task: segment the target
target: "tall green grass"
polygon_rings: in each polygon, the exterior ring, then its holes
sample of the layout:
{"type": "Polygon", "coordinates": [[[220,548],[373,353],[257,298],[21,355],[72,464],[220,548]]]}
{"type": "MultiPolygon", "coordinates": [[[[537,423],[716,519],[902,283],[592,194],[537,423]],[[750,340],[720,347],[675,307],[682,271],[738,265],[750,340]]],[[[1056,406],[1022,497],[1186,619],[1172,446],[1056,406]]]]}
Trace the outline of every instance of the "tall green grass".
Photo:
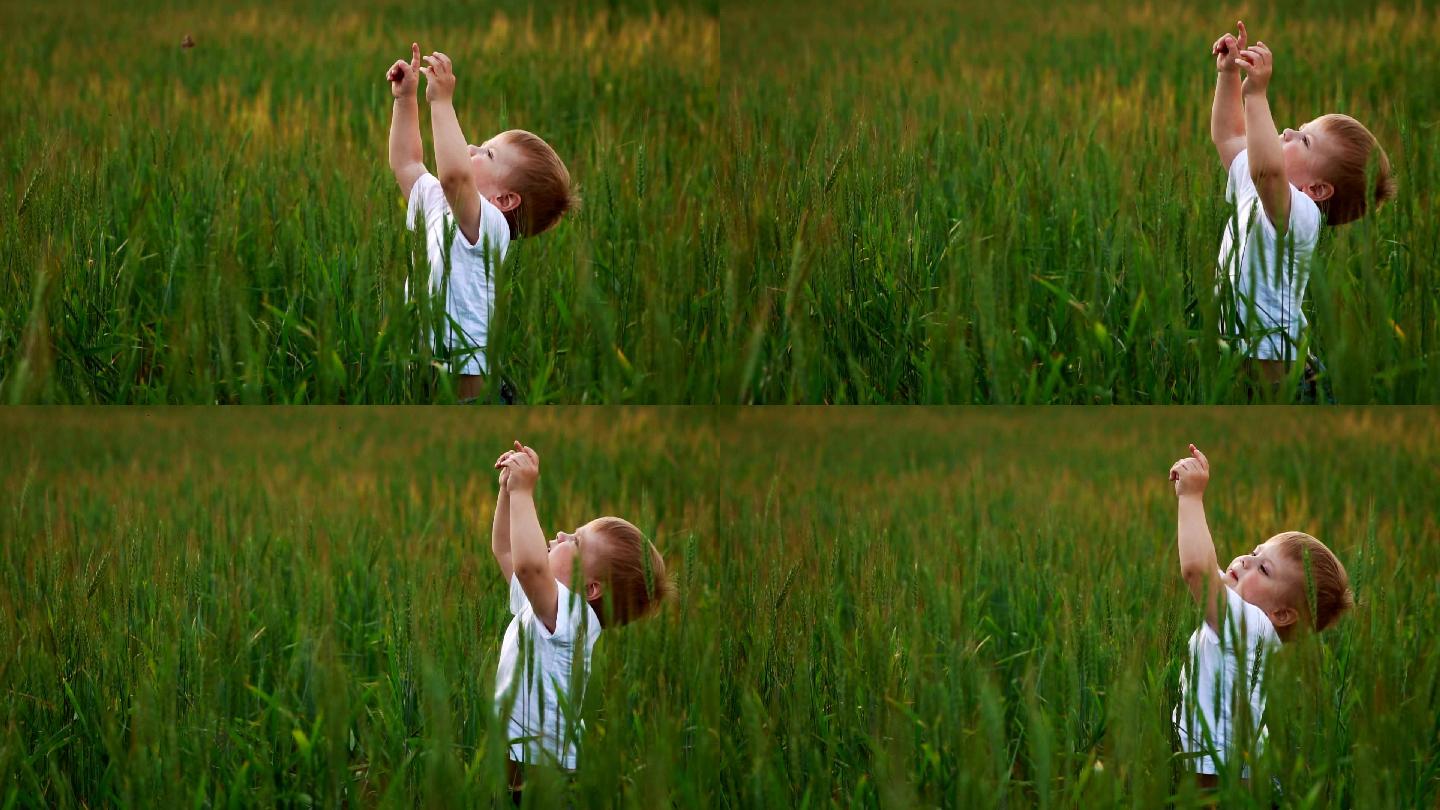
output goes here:
{"type": "MultiPolygon", "coordinates": [[[[426,306],[403,295],[406,276],[425,279],[424,252],[403,231],[404,209],[386,160],[391,98],[383,73],[413,42],[451,54],[458,67],[457,111],[472,143],[510,126],[533,130],[554,144],[578,182],[585,207],[555,232],[515,244],[501,274],[491,356],[528,402],[698,399],[673,383],[706,367],[683,336],[706,322],[692,269],[717,266],[713,236],[702,239],[714,176],[716,24],[713,13],[695,4],[565,3],[430,6],[391,2],[244,3],[222,11],[151,1],[118,7],[105,2],[62,7],[5,5],[6,54],[17,90],[0,103],[6,134],[0,153],[0,375],[7,400],[61,402],[420,402],[454,400],[448,376],[433,369],[426,306]]],[[[432,171],[427,110],[420,123],[432,171]]]]}
{"type": "Polygon", "coordinates": [[[1263,3],[1229,9],[1201,3],[845,1],[836,3],[730,3],[721,10],[722,36],[745,66],[727,87],[733,149],[747,164],[733,173],[728,197],[741,202],[729,227],[741,286],[759,297],[747,311],[762,322],[746,373],[730,385],[753,399],[849,402],[1238,402],[1250,397],[1234,350],[1220,342],[1214,289],[1226,178],[1208,138],[1214,71],[1208,47],[1241,16],[1277,53],[1270,102],[1281,127],[1337,110],[1368,122],[1387,149],[1403,188],[1398,201],[1373,219],[1324,235],[1308,298],[1313,348],[1326,367],[1328,394],[1341,402],[1434,402],[1440,393],[1436,363],[1437,218],[1436,51],[1426,44],[1440,36],[1440,16],[1430,4],[1263,3]]]}
{"type": "MultiPolygon", "coordinates": [[[[1440,437],[1435,411],[1224,409],[708,412],[593,409],[474,417],[474,411],[7,411],[0,414],[0,685],[0,805],[481,805],[503,795],[503,739],[488,710],[507,597],[487,550],[494,454],[517,434],[544,456],[539,502],[545,526],[567,526],[606,511],[629,516],[657,540],[680,587],[661,616],[602,637],[585,707],[587,730],[575,806],[1198,806],[1201,801],[1173,754],[1170,724],[1185,640],[1200,621],[1174,561],[1174,498],[1164,473],[1188,440],[1207,448],[1215,465],[1207,511],[1223,560],[1280,530],[1305,529],[1330,544],[1349,569],[1359,605],[1334,631],[1284,650],[1270,682],[1270,745],[1255,767],[1280,779],[1282,807],[1433,807],[1438,794],[1437,693],[1436,492],[1440,437]]],[[[1260,781],[1222,786],[1225,806],[1270,807],[1260,781]]],[[[535,807],[564,787],[546,780],[535,807]]]]}
{"type": "MultiPolygon", "coordinates": [[[[902,2],[562,3],[444,7],[382,2],[245,3],[220,13],[143,0],[117,8],[98,3],[0,8],[15,91],[0,98],[0,395],[10,402],[451,402],[451,381],[434,367],[424,306],[403,296],[403,280],[418,273],[385,156],[390,99],[381,73],[413,41],[451,53],[459,69],[458,111],[472,139],[514,125],[544,134],[567,160],[587,204],[557,231],[517,244],[500,275],[490,360],[527,403],[1039,402],[1228,403],[1250,400],[1236,352],[1220,341],[1214,285],[1225,181],[1208,139],[1213,39],[1242,13],[1199,4],[902,2]]],[[[1368,122],[1390,151],[1402,196],[1374,218],[1324,236],[1308,298],[1312,347],[1325,365],[1324,396],[1348,404],[1440,401],[1437,343],[1436,84],[1440,16],[1430,4],[1267,3],[1243,10],[1253,31],[1277,49],[1272,105],[1282,126],[1338,109],[1368,122]]]]}

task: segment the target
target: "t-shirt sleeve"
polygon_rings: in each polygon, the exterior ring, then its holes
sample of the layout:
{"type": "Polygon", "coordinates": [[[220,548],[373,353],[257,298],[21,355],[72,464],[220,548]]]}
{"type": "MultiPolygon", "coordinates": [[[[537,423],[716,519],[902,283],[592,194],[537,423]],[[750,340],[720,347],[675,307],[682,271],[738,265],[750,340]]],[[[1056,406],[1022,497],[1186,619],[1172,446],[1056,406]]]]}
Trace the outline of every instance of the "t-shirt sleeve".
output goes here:
{"type": "Polygon", "coordinates": [[[1238,205],[1249,199],[1258,198],[1258,193],[1255,187],[1249,171],[1248,150],[1243,150],[1236,155],[1229,168],[1226,195],[1226,199],[1238,205]]]}
{"type": "Polygon", "coordinates": [[[519,615],[529,604],[528,598],[523,589],[517,576],[512,573],[510,584],[510,610],[513,615],[519,615]]]}
{"type": "MultiPolygon", "coordinates": [[[[538,616],[532,616],[533,626],[529,629],[535,638],[557,646],[570,646],[581,634],[582,628],[587,627],[587,620],[593,623],[593,612],[581,596],[572,592],[564,583],[556,579],[557,599],[555,627],[553,631],[547,629],[538,616]]],[[[517,576],[511,574],[510,607],[512,615],[519,615],[530,603],[517,576]]]]}
{"type": "Polygon", "coordinates": [[[417,179],[411,190],[407,205],[406,225],[409,230],[416,230],[419,219],[423,217],[428,230],[431,222],[439,223],[448,212],[449,208],[440,183],[433,174],[426,172],[417,179]]]}
{"type": "Polygon", "coordinates": [[[454,223],[453,213],[439,181],[434,175],[427,172],[420,177],[412,188],[407,208],[407,227],[414,231],[423,216],[427,237],[434,241],[434,249],[439,250],[449,232],[453,229],[452,249],[485,254],[496,253],[503,254],[508,246],[510,230],[504,215],[494,204],[481,197],[481,216],[476,243],[470,243],[454,223]]]}
{"type": "Polygon", "coordinates": [[[589,608],[582,596],[573,592],[564,584],[556,579],[557,599],[555,628],[553,633],[547,632],[542,623],[537,620],[538,631],[541,637],[555,644],[568,646],[574,643],[581,635],[581,629],[586,619],[585,613],[589,608]]]}
{"type": "Polygon", "coordinates": [[[1225,587],[1226,605],[1224,615],[1220,616],[1221,632],[1219,639],[1222,646],[1231,649],[1245,648],[1251,651],[1261,648],[1279,644],[1279,638],[1273,624],[1263,609],[1246,601],[1233,588],[1225,587]]]}
{"type": "MultiPolygon", "coordinates": [[[[1277,237],[1274,226],[1259,203],[1259,195],[1249,171],[1248,150],[1242,150],[1232,163],[1228,173],[1226,199],[1239,206],[1241,217],[1246,216],[1249,204],[1253,201],[1255,205],[1254,216],[1256,223],[1273,244],[1277,237]]],[[[1297,243],[1303,244],[1317,239],[1321,226],[1321,214],[1315,201],[1294,185],[1290,185],[1291,200],[1289,230],[1297,243]]]]}
{"type": "Polygon", "coordinates": [[[1290,188],[1291,194],[1290,230],[1298,244],[1317,240],[1322,226],[1322,215],[1316,202],[1293,184],[1290,188]]]}
{"type": "Polygon", "coordinates": [[[502,253],[508,245],[510,231],[509,224],[501,210],[481,196],[481,215],[477,241],[473,244],[469,243],[463,234],[457,232],[456,245],[466,250],[474,252],[483,251],[498,251],[502,253]]]}

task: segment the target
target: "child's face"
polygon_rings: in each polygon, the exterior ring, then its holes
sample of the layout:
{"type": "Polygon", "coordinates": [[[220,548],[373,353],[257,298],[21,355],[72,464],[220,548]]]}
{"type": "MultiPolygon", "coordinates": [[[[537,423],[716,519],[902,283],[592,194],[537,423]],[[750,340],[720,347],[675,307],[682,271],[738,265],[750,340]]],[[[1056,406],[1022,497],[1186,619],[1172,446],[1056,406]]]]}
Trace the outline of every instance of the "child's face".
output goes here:
{"type": "Polygon", "coordinates": [[[593,521],[579,527],[572,533],[558,532],[548,544],[548,560],[553,576],[573,591],[577,589],[572,584],[576,561],[580,564],[585,583],[586,599],[594,598],[587,592],[596,581],[596,569],[603,558],[605,539],[598,531],[593,530],[593,521]]]}
{"type": "Polygon", "coordinates": [[[1287,128],[1280,135],[1286,175],[1289,182],[1318,201],[1333,194],[1333,185],[1329,179],[1329,168],[1334,158],[1335,142],[1322,123],[1312,121],[1304,124],[1297,130],[1287,128]]]}
{"type": "Polygon", "coordinates": [[[509,180],[520,158],[519,151],[504,132],[478,145],[468,145],[476,187],[480,194],[503,210],[511,210],[506,204],[507,197],[516,196],[509,180]]]}
{"type": "Polygon", "coordinates": [[[1298,562],[1283,552],[1275,537],[1256,547],[1252,554],[1242,555],[1234,559],[1223,575],[1224,583],[1234,590],[1247,602],[1264,609],[1278,628],[1294,621],[1296,595],[1304,592],[1304,573],[1298,562]]]}

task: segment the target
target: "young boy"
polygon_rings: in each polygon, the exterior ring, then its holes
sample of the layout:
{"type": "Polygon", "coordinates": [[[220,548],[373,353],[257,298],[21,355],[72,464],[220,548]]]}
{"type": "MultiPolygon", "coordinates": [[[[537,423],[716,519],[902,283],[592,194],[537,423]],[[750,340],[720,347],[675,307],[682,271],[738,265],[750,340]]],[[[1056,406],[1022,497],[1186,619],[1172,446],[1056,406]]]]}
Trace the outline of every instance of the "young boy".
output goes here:
{"type": "Polygon", "coordinates": [[[1235,295],[1233,315],[1226,318],[1228,328],[1246,336],[1243,346],[1253,373],[1266,387],[1276,388],[1289,371],[1289,363],[1305,359],[1296,355],[1306,322],[1301,309],[1311,259],[1323,224],[1340,225],[1356,220],[1396,194],[1386,154],[1370,131],[1352,117],[1331,113],[1277,135],[1266,95],[1272,72],[1273,55],[1263,41],[1249,47],[1244,22],[1238,22],[1238,35],[1225,34],[1212,45],[1218,74],[1212,113],[1212,140],[1228,173],[1227,198],[1236,204],[1238,214],[1226,225],[1219,256],[1219,269],[1229,279],[1235,295]]]}
{"type": "Polygon", "coordinates": [[[575,205],[568,170],[553,149],[539,137],[522,130],[504,131],[478,146],[466,144],[452,101],[456,80],[449,57],[437,52],[423,58],[429,67],[420,67],[419,46],[412,42],[412,61],[397,60],[387,73],[394,100],[389,146],[389,163],[407,203],[407,226],[414,231],[418,216],[424,217],[431,292],[444,293],[448,323],[442,335],[459,372],[458,395],[462,401],[478,398],[487,371],[485,350],[494,296],[493,276],[512,239],[536,235],[554,226],[575,205]],[[417,95],[419,74],[426,75],[438,179],[423,166],[417,95]]]}
{"type": "Polygon", "coordinates": [[[572,772],[577,766],[576,745],[584,726],[578,715],[589,674],[592,648],[603,629],[621,626],[648,615],[667,598],[670,590],[662,557],[633,524],[617,517],[599,517],[569,533],[559,532],[547,545],[540,527],[533,496],[539,473],[538,453],[518,442],[496,460],[500,485],[492,531],[492,551],[510,590],[511,621],[503,639],[496,679],[496,705],[507,707],[511,790],[517,792],[522,788],[525,767],[545,763],[572,772]]]}
{"type": "MultiPolygon", "coordinates": [[[[1204,514],[1203,497],[1209,476],[1208,459],[1192,443],[1189,456],[1174,463],[1169,473],[1178,501],[1178,547],[1181,572],[1193,598],[1204,608],[1204,622],[1189,638],[1190,661],[1181,674],[1181,701],[1173,716],[1183,753],[1193,755],[1192,766],[1202,787],[1217,787],[1219,768],[1233,757],[1242,762],[1259,753],[1267,734],[1263,723],[1265,666],[1268,655],[1303,630],[1323,630],[1333,625],[1353,603],[1346,571],[1332,552],[1315,538],[1300,532],[1286,532],[1270,538],[1249,554],[1237,557],[1222,572],[1204,514]]],[[[1248,778],[1248,766],[1242,766],[1242,778],[1248,778]]]]}

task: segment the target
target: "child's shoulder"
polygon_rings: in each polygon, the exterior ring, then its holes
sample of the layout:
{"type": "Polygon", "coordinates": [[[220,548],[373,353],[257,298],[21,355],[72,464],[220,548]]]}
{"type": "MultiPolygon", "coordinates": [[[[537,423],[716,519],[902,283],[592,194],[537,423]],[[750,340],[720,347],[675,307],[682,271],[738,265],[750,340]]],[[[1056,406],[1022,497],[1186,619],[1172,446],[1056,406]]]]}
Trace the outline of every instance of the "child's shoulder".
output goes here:
{"type": "Polygon", "coordinates": [[[441,211],[448,210],[449,206],[438,178],[427,170],[416,179],[409,193],[407,204],[412,210],[418,206],[428,211],[441,211]]]}
{"type": "Polygon", "coordinates": [[[1236,635],[1236,640],[1243,640],[1247,646],[1252,647],[1279,642],[1278,633],[1273,622],[1263,608],[1244,599],[1236,590],[1226,587],[1227,615],[1222,621],[1222,625],[1227,631],[1226,636],[1236,635]]]}

